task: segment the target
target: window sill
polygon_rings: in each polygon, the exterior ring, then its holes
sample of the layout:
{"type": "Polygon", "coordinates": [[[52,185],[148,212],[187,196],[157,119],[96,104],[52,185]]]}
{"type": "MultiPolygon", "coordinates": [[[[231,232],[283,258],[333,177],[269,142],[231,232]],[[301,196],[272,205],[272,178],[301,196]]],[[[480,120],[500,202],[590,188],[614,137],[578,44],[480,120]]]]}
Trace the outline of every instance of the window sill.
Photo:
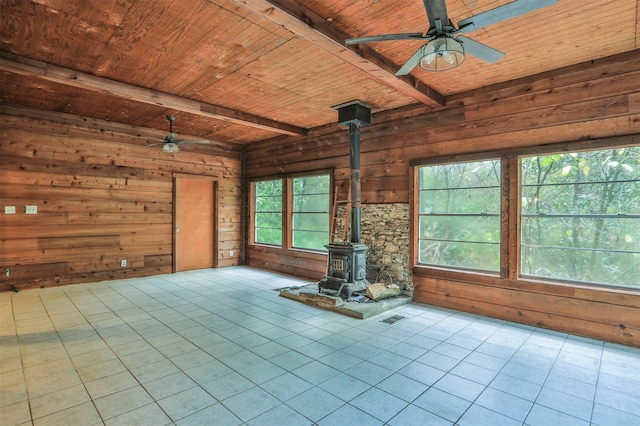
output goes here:
{"type": "MultiPolygon", "coordinates": [[[[455,281],[481,285],[505,288],[537,293],[561,295],[571,297],[577,297],[597,300],[601,299],[601,295],[606,294],[612,297],[620,297],[626,299],[630,297],[640,299],[640,289],[635,289],[623,287],[614,287],[595,284],[537,279],[532,277],[520,277],[516,279],[505,278],[483,271],[468,271],[429,267],[422,265],[416,265],[411,269],[414,276],[419,277],[455,281]]],[[[640,307],[640,302],[633,302],[632,305],[640,307]]]]}

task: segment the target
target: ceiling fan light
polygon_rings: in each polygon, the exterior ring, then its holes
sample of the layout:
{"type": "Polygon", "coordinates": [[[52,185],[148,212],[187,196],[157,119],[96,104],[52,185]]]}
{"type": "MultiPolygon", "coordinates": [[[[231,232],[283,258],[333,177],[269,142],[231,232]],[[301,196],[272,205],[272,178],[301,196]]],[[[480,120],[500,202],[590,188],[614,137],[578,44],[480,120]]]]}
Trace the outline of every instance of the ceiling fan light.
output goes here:
{"type": "Polygon", "coordinates": [[[436,53],[432,53],[425,55],[420,59],[420,64],[424,63],[425,66],[428,66],[432,64],[432,63],[435,59],[437,55],[436,53]]]}
{"type": "Polygon", "coordinates": [[[451,65],[455,64],[456,60],[456,56],[450,52],[447,51],[441,54],[442,57],[447,63],[451,65]]]}
{"type": "Polygon", "coordinates": [[[175,143],[165,143],[162,148],[162,152],[169,153],[176,153],[180,151],[180,150],[177,144],[175,143]]]}
{"type": "Polygon", "coordinates": [[[445,71],[456,67],[462,63],[465,58],[462,43],[452,37],[444,36],[440,36],[423,47],[423,55],[420,59],[419,64],[420,68],[427,71],[445,71]]]}

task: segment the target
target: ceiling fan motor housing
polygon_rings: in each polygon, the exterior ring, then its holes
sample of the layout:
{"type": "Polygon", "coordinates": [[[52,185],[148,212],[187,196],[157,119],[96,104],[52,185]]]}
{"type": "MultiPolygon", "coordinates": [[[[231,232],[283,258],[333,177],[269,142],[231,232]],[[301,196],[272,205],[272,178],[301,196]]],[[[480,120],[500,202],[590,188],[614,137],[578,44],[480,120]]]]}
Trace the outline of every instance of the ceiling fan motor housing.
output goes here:
{"type": "Polygon", "coordinates": [[[464,49],[461,42],[447,35],[441,35],[424,46],[422,50],[422,55],[419,62],[419,67],[427,71],[442,71],[454,68],[460,65],[465,60],[464,49]]]}

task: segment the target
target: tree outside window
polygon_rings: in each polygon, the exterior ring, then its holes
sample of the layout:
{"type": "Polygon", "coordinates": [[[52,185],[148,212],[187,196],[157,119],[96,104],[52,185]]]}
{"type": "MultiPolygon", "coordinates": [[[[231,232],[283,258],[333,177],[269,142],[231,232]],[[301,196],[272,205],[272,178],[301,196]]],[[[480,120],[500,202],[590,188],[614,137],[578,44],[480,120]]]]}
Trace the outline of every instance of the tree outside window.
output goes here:
{"type": "Polygon", "coordinates": [[[282,215],[283,207],[282,203],[283,197],[283,191],[282,180],[268,180],[254,183],[254,241],[256,243],[282,246],[282,215]]]}
{"type": "Polygon", "coordinates": [[[467,162],[439,165],[425,166],[418,168],[419,180],[419,248],[418,260],[419,264],[496,272],[500,271],[500,198],[501,168],[500,159],[487,161],[467,162]]]}
{"type": "Polygon", "coordinates": [[[629,287],[640,288],[640,146],[604,150],[566,153],[527,157],[521,158],[521,274],[525,276],[629,287]]]}
{"type": "Polygon", "coordinates": [[[329,214],[330,202],[330,175],[319,175],[317,176],[303,177],[291,179],[292,185],[292,244],[294,248],[299,248],[317,250],[326,250],[325,246],[329,241],[329,226],[330,218],[329,214]]]}
{"type": "Polygon", "coordinates": [[[330,204],[330,174],[253,182],[254,206],[253,215],[254,243],[283,247],[283,235],[290,234],[292,248],[326,251],[324,245],[329,242],[330,204]],[[291,215],[290,230],[288,223],[283,221],[285,212],[291,215]],[[285,191],[291,194],[291,198],[284,197],[285,185],[291,189],[285,191]]]}

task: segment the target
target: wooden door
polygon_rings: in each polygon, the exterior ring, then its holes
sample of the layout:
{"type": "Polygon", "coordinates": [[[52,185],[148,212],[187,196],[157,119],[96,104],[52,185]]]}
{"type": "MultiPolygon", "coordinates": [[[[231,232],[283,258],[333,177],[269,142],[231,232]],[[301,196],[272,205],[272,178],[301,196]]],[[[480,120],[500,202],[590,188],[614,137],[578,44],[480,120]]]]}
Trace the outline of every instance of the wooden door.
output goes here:
{"type": "Polygon", "coordinates": [[[176,178],[174,188],[174,268],[175,272],[215,267],[215,198],[215,182],[211,180],[183,178],[176,178]]]}

